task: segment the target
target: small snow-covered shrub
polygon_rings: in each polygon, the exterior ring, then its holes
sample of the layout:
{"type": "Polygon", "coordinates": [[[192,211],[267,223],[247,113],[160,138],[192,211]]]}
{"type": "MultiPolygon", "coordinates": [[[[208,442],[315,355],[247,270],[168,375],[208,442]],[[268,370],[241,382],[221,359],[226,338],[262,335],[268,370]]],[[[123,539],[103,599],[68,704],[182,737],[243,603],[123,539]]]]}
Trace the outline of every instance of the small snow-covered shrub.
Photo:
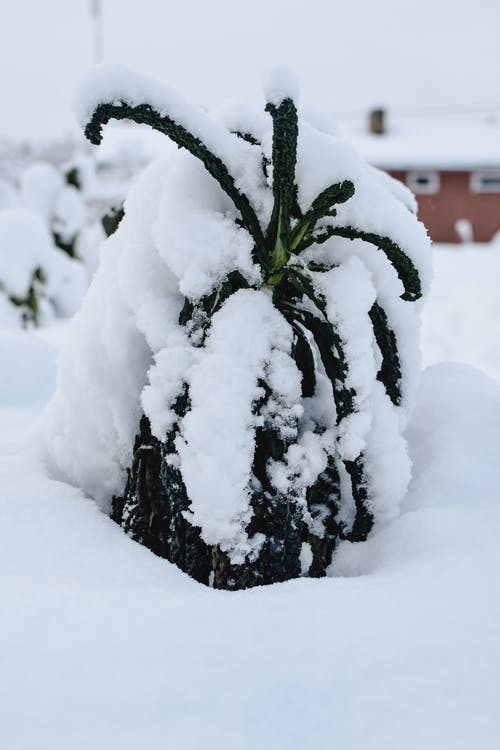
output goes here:
{"type": "Polygon", "coordinates": [[[0,325],[37,325],[55,316],[67,316],[74,313],[83,296],[86,283],[83,268],[54,245],[53,240],[42,217],[30,208],[12,207],[0,211],[0,325]]]}
{"type": "Polygon", "coordinates": [[[127,183],[145,162],[144,158],[132,160],[126,151],[111,155],[102,171],[94,154],[88,154],[70,142],[61,152],[37,154],[27,150],[24,160],[16,160],[12,169],[0,158],[0,171],[5,175],[0,181],[0,325],[38,325],[48,322],[51,318],[72,315],[80,305],[90,276],[96,268],[100,244],[116,229],[122,215],[122,207],[127,183]]]}
{"type": "Polygon", "coordinates": [[[1,324],[41,325],[54,317],[73,315],[81,302],[87,285],[87,274],[83,265],[75,260],[75,243],[85,225],[86,209],[80,192],[66,181],[61,171],[48,162],[34,161],[23,168],[17,180],[0,192],[0,264],[1,324]]]}
{"type": "Polygon", "coordinates": [[[73,184],[68,183],[64,175],[51,164],[44,162],[36,162],[28,167],[21,176],[21,199],[24,205],[28,206],[39,213],[45,220],[52,234],[55,244],[72,258],[76,256],[75,245],[79,233],[85,225],[86,217],[86,208],[80,190],[73,184]]]}
{"type": "Polygon", "coordinates": [[[68,138],[64,140],[45,143],[28,142],[24,143],[12,142],[0,145],[0,212],[7,208],[24,208],[39,214],[43,219],[56,247],[82,263],[89,279],[98,264],[99,250],[105,238],[114,232],[122,216],[123,202],[131,183],[150,161],[157,150],[156,144],[162,136],[147,129],[138,133],[136,126],[121,123],[110,130],[105,146],[97,149],[82,138],[68,138]]]}
{"type": "Polygon", "coordinates": [[[429,245],[425,229],[415,218],[413,198],[405,188],[363,162],[346,143],[316,118],[311,123],[297,115],[293,81],[270,79],[265,114],[235,106],[210,117],[156,82],[112,66],[92,72],[82,96],[82,116],[89,140],[99,143],[102,125],[114,117],[146,123],[164,133],[182,149],[165,162],[153,164],[127,198],[124,220],[108,242],[84,305],[75,321],[72,343],[62,360],[57,391],[47,417],[48,458],[54,474],[77,484],[95,498],[131,536],[200,581],[222,588],[237,589],[304,575],[325,576],[338,540],[363,541],[374,525],[395,516],[409,480],[410,464],[403,435],[419,371],[418,300],[428,284],[429,245]]]}

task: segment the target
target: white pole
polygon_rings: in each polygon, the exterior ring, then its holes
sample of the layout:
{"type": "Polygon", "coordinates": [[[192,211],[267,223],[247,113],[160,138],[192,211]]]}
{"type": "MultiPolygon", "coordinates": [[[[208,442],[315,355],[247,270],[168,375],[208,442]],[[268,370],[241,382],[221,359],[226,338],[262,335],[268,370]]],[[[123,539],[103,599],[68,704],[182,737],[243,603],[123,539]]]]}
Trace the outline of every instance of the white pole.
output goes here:
{"type": "Polygon", "coordinates": [[[96,64],[103,61],[103,25],[102,0],[90,0],[91,5],[90,10],[93,21],[93,63],[96,64]]]}

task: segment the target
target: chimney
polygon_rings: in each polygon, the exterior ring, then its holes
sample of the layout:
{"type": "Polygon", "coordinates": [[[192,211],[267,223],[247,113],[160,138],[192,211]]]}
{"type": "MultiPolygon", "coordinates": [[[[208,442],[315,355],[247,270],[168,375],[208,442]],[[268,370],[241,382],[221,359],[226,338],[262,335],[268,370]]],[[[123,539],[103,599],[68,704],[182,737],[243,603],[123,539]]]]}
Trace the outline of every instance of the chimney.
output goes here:
{"type": "Polygon", "coordinates": [[[386,111],[382,108],[378,108],[370,111],[369,116],[369,132],[376,135],[381,135],[385,134],[386,130],[386,111]]]}

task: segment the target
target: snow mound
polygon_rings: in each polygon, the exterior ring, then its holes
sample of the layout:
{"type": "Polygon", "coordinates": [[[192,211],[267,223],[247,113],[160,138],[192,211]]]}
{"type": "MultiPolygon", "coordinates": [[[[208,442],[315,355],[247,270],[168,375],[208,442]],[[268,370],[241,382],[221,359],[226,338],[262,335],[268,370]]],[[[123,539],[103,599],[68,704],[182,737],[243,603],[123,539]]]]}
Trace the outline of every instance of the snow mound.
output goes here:
{"type": "MultiPolygon", "coordinates": [[[[462,363],[443,363],[425,369],[419,388],[416,410],[407,432],[413,466],[413,477],[399,518],[363,545],[342,544],[338,550],[333,568],[336,576],[365,575],[381,569],[403,575],[408,566],[414,564],[424,565],[430,577],[445,560],[450,569],[455,563],[460,574],[469,566],[475,567],[474,559],[466,563],[460,558],[465,546],[469,546],[468,537],[478,553],[483,533],[493,544],[493,538],[482,525],[487,513],[500,515],[500,504],[495,486],[500,480],[500,431],[497,415],[500,410],[500,389],[497,383],[478,370],[462,363]]],[[[474,578],[469,567],[466,573],[468,580],[474,578]]]]}

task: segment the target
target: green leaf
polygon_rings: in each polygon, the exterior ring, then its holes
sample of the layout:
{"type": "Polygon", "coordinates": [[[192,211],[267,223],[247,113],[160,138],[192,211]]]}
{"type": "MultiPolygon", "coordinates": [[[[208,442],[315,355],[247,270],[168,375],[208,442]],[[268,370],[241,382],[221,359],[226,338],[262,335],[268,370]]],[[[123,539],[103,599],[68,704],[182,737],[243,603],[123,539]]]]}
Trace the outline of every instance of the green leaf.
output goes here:
{"type": "Polygon", "coordinates": [[[235,135],[239,138],[253,145],[261,146],[260,142],[251,134],[246,132],[238,131],[232,131],[234,135],[235,135]]]}
{"type": "Polygon", "coordinates": [[[376,341],[382,356],[382,361],[380,369],[377,375],[377,379],[383,384],[388,395],[393,403],[397,406],[401,403],[402,394],[401,391],[401,381],[402,377],[396,337],[393,330],[389,327],[387,315],[382,307],[376,302],[372,307],[369,313],[373,328],[376,341]]]}
{"type": "Polygon", "coordinates": [[[263,267],[267,267],[264,236],[257,217],[247,197],[236,188],[234,181],[226,166],[219,157],[212,153],[204,143],[185,128],[168,116],[162,116],[148,104],[132,106],[122,101],[120,104],[102,103],[97,106],[90,120],[85,127],[85,135],[91,143],[98,145],[102,138],[101,127],[112,119],[130,119],[137,123],[146,124],[166,135],[180,147],[184,148],[201,161],[209,173],[218,183],[224,192],[229,196],[236,208],[240,213],[245,227],[251,235],[255,243],[255,253],[258,260],[263,267]]]}
{"type": "Polygon", "coordinates": [[[354,195],[355,189],[352,181],[346,181],[334,184],[322,191],[300,221],[294,228],[291,241],[291,247],[292,251],[297,253],[317,240],[312,239],[308,242],[304,241],[312,233],[318,220],[326,216],[331,215],[333,206],[346,202],[354,195]]]}
{"type": "MultiPolygon", "coordinates": [[[[331,383],[337,411],[337,424],[355,411],[354,404],[355,392],[346,386],[347,364],[340,337],[330,322],[319,318],[308,311],[303,310],[292,305],[283,304],[281,311],[284,316],[289,322],[298,321],[312,333],[320,355],[327,376],[331,383]]],[[[359,456],[356,460],[343,462],[351,481],[352,493],[356,509],[355,519],[351,530],[343,535],[343,538],[353,541],[363,541],[373,525],[373,515],[369,507],[368,485],[366,480],[363,457],[359,456]]]]}
{"type": "Polygon", "coordinates": [[[415,301],[421,297],[422,293],[421,283],[418,271],[411,260],[398,245],[388,237],[369,232],[365,232],[357,229],[351,226],[345,227],[333,227],[328,229],[329,236],[340,236],[351,240],[360,239],[374,245],[384,253],[393,266],[404,287],[405,291],[401,298],[407,301],[415,301]]]}
{"type": "Polygon", "coordinates": [[[266,234],[268,243],[272,250],[272,268],[279,268],[287,262],[289,255],[291,229],[290,225],[292,212],[295,205],[295,171],[297,154],[298,122],[297,112],[294,102],[289,98],[285,98],[278,107],[268,102],[266,109],[270,114],[273,120],[273,145],[272,149],[274,205],[270,223],[266,234]]]}
{"type": "Polygon", "coordinates": [[[314,234],[308,233],[302,241],[295,247],[294,252],[295,254],[299,254],[305,249],[315,244],[318,245],[325,242],[336,234],[336,227],[327,227],[314,234]]]}
{"type": "Polygon", "coordinates": [[[306,498],[307,506],[312,523],[307,524],[306,541],[310,544],[312,555],[312,563],[307,574],[311,577],[321,577],[325,576],[332,559],[332,554],[341,535],[342,530],[337,519],[341,501],[341,493],[340,478],[335,456],[330,455],[325,469],[308,489],[306,498]]]}
{"type": "Polygon", "coordinates": [[[287,267],[287,279],[299,293],[309,298],[318,309],[322,312],[327,320],[327,313],[326,302],[322,295],[315,290],[312,280],[309,275],[294,267],[287,267]]]}
{"type": "Polygon", "coordinates": [[[227,299],[239,289],[249,288],[248,282],[242,274],[238,271],[232,271],[227,276],[213,292],[195,301],[186,298],[182,309],[179,316],[179,324],[192,329],[194,324],[197,329],[201,326],[203,329],[202,341],[211,323],[211,318],[222,306],[227,299]]]}
{"type": "Polygon", "coordinates": [[[351,480],[352,492],[356,510],[355,519],[352,527],[349,533],[343,535],[348,541],[355,542],[365,541],[369,533],[373,526],[374,520],[373,513],[370,508],[367,482],[363,458],[360,456],[353,461],[345,461],[344,465],[351,480]]]}
{"type": "Polygon", "coordinates": [[[311,343],[299,325],[292,323],[291,324],[296,336],[293,351],[293,355],[298,368],[302,375],[302,394],[303,398],[310,398],[314,396],[316,385],[316,379],[315,370],[316,366],[313,352],[311,347],[311,343]]]}
{"type": "Polygon", "coordinates": [[[347,374],[347,365],[340,337],[330,322],[319,318],[312,313],[287,303],[281,305],[280,310],[289,323],[299,323],[311,332],[321,358],[325,372],[331,383],[337,410],[337,423],[354,411],[354,392],[344,384],[347,374]]]}

